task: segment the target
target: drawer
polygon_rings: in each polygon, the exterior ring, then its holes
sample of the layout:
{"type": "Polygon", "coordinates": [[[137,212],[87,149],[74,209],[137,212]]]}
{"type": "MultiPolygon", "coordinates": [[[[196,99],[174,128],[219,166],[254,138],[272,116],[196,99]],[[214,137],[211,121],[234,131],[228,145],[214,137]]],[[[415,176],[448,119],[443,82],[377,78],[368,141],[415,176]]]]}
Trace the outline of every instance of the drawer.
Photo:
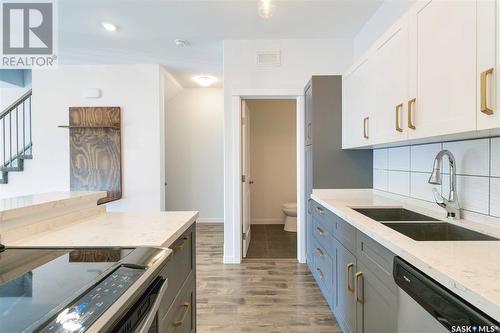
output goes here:
{"type": "Polygon", "coordinates": [[[338,241],[348,250],[352,253],[355,253],[356,249],[356,228],[355,228],[347,222],[335,215],[336,224],[336,228],[334,234],[338,241]]]}
{"type": "Polygon", "coordinates": [[[193,225],[169,247],[173,250],[172,256],[162,274],[164,276],[168,279],[169,285],[159,309],[159,313],[166,313],[172,304],[172,303],[191,271],[194,271],[195,267],[194,257],[195,251],[195,230],[193,225]]]}
{"type": "Polygon", "coordinates": [[[196,331],[196,318],[195,285],[194,272],[193,272],[183,286],[168,312],[159,321],[159,332],[164,333],[188,333],[196,331]]]}
{"type": "Polygon", "coordinates": [[[314,265],[313,274],[315,277],[321,290],[323,295],[332,309],[333,309],[334,300],[333,293],[335,289],[334,286],[334,261],[316,239],[314,242],[314,265]]]}
{"type": "Polygon", "coordinates": [[[387,287],[396,291],[396,286],[393,277],[393,262],[395,255],[383,246],[361,232],[357,230],[357,258],[365,264],[379,279],[381,281],[385,283],[387,287]]]}
{"type": "Polygon", "coordinates": [[[333,234],[335,230],[335,222],[333,218],[335,216],[330,211],[315,201],[314,200],[311,206],[313,218],[315,218],[323,224],[323,225],[330,234],[333,234]]]}
{"type": "MultiPolygon", "coordinates": [[[[335,251],[334,239],[331,234],[327,231],[326,227],[319,221],[315,218],[313,216],[313,238],[315,238],[326,252],[331,256],[335,251]]],[[[315,250],[313,247],[312,251],[314,252],[315,250]]]]}

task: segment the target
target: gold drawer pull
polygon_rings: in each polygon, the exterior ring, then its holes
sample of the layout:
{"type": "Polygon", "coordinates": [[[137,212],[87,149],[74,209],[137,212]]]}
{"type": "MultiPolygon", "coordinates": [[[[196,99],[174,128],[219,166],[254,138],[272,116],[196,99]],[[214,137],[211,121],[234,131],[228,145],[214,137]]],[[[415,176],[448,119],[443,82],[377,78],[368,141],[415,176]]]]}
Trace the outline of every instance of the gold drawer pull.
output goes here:
{"type": "Polygon", "coordinates": [[[366,140],[367,139],[369,138],[368,127],[369,117],[365,117],[363,120],[363,136],[366,140]]]}
{"type": "Polygon", "coordinates": [[[416,98],[414,98],[408,101],[408,128],[415,130],[416,128],[416,127],[413,122],[413,115],[414,107],[416,102],[416,98]]]}
{"type": "Polygon", "coordinates": [[[324,255],[323,251],[319,248],[317,246],[316,250],[319,256],[323,257],[324,255]]]}
{"type": "Polygon", "coordinates": [[[324,275],[321,270],[322,269],[316,268],[316,270],[320,278],[321,279],[323,280],[324,279],[324,275]]]}
{"type": "Polygon", "coordinates": [[[173,248],[174,253],[176,253],[183,250],[184,247],[186,243],[189,238],[188,236],[184,236],[181,243],[173,247],[173,248]]]}
{"type": "Polygon", "coordinates": [[[493,110],[488,107],[487,102],[487,76],[493,74],[493,68],[489,68],[481,73],[480,76],[481,86],[480,91],[481,89],[481,112],[485,114],[489,115],[493,114],[493,110]]]}
{"type": "Polygon", "coordinates": [[[351,276],[350,272],[351,272],[353,267],[353,263],[348,263],[346,267],[347,267],[346,276],[346,284],[347,290],[351,292],[351,293],[354,292],[354,288],[350,286],[350,280],[351,280],[350,276],[351,276]]]}
{"type": "Polygon", "coordinates": [[[183,313],[180,319],[175,321],[173,324],[174,327],[177,327],[182,326],[186,318],[189,311],[188,311],[190,307],[190,303],[188,302],[184,302],[181,306],[183,309],[183,313]]]}
{"type": "Polygon", "coordinates": [[[401,132],[403,132],[403,130],[400,126],[400,113],[401,113],[403,108],[403,104],[402,103],[398,105],[397,105],[395,109],[395,127],[396,131],[401,132]]]}
{"type": "Polygon", "coordinates": [[[316,210],[319,215],[324,215],[324,210],[322,208],[318,207],[316,207],[316,210]]]}
{"type": "MultiPolygon", "coordinates": [[[[363,287],[361,285],[361,288],[359,282],[363,276],[363,274],[362,272],[358,272],[355,274],[356,286],[355,298],[358,303],[363,304],[364,302],[364,300],[359,297],[360,293],[360,289],[363,287]]],[[[364,289],[363,292],[364,294],[364,289]]],[[[364,295],[363,296],[364,298],[364,295]]]]}
{"type": "Polygon", "coordinates": [[[322,236],[323,234],[324,236],[324,231],[319,227],[316,227],[317,234],[322,236]]]}

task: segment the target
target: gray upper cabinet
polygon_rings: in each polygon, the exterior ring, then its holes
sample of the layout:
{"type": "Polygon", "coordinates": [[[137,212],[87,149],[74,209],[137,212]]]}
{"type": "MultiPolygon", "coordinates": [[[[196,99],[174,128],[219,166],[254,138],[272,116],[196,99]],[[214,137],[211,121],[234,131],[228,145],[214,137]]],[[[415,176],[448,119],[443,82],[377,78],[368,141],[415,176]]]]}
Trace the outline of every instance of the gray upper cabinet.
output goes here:
{"type": "Polygon", "coordinates": [[[307,146],[312,144],[312,113],[313,107],[312,86],[312,82],[311,80],[307,86],[306,85],[305,92],[305,126],[304,130],[305,136],[305,145],[307,146]]]}

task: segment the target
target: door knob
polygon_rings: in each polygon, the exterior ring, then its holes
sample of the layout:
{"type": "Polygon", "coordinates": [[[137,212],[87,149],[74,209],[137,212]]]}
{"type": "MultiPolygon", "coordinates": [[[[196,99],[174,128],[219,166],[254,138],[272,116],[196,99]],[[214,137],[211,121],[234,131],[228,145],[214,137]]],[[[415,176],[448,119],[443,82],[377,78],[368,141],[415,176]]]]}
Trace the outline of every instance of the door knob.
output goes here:
{"type": "Polygon", "coordinates": [[[252,179],[250,182],[249,180],[249,183],[250,185],[255,183],[254,182],[252,179]]]}

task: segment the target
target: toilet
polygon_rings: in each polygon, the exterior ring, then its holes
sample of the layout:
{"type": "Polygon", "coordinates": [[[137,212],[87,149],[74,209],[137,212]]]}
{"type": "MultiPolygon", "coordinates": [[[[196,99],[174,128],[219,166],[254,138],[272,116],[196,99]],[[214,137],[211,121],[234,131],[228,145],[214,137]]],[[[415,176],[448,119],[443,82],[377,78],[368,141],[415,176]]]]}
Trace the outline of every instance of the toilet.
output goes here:
{"type": "Polygon", "coordinates": [[[284,203],[282,207],[282,210],[285,216],[284,230],[287,231],[292,232],[296,232],[297,230],[297,203],[293,202],[294,203],[284,203]]]}

